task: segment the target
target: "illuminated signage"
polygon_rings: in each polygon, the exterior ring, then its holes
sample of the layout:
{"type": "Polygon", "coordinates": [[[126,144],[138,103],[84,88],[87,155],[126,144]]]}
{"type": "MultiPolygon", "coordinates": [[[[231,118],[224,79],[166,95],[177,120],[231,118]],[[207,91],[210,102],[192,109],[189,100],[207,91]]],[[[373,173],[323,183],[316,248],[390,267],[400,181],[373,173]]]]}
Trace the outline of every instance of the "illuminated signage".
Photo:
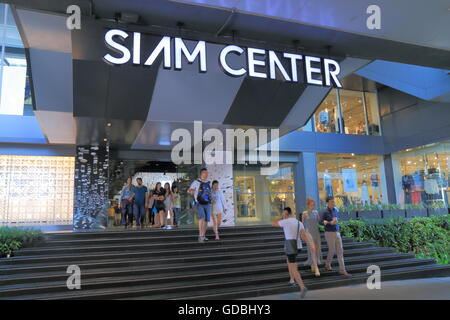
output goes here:
{"type": "MultiPolygon", "coordinates": [[[[338,78],[340,71],[340,66],[338,62],[332,59],[286,52],[278,52],[250,47],[246,48],[234,45],[226,45],[220,52],[218,59],[219,65],[226,75],[235,77],[246,76],[264,79],[279,79],[289,82],[300,82],[302,71],[305,83],[314,85],[343,87],[338,78]],[[246,63],[238,67],[230,65],[226,58],[231,55],[245,55],[246,63]]],[[[129,33],[119,29],[111,29],[105,33],[105,43],[112,52],[105,54],[103,58],[107,62],[114,65],[119,65],[129,63],[136,65],[152,66],[158,57],[162,56],[162,64],[165,69],[181,70],[184,58],[191,64],[197,60],[199,65],[199,72],[207,73],[207,46],[205,41],[196,41],[196,45],[192,50],[188,49],[183,39],[178,37],[163,36],[152,51],[146,54],[146,58],[142,60],[141,43],[141,33],[137,32],[129,33]],[[124,40],[132,36],[132,50],[124,45],[124,40]]]]}

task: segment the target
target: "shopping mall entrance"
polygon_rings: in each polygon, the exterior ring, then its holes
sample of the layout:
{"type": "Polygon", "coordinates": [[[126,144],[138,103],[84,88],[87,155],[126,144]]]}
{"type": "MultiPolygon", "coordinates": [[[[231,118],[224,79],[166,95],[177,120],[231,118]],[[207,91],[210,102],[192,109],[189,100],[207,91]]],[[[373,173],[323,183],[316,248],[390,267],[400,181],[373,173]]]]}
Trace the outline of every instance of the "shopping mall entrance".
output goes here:
{"type": "MultiPolygon", "coordinates": [[[[296,163],[280,163],[280,168],[274,175],[260,175],[260,166],[247,164],[229,165],[216,165],[206,166],[209,172],[209,181],[219,181],[219,191],[223,192],[226,204],[222,222],[222,226],[252,225],[267,225],[280,215],[284,207],[290,207],[296,213],[294,172],[296,163]]],[[[118,207],[120,193],[128,178],[132,177],[132,184],[137,185],[136,179],[141,177],[150,195],[159,181],[163,188],[166,183],[177,186],[180,194],[181,202],[181,212],[178,222],[178,227],[195,227],[198,221],[195,210],[192,206],[193,196],[187,192],[191,184],[198,176],[202,165],[176,165],[172,162],[162,161],[134,160],[111,160],[109,170],[109,196],[110,207],[107,227],[112,228],[121,227],[121,213],[118,207]]],[[[172,213],[168,212],[168,224],[172,213]]]]}
{"type": "MultiPolygon", "coordinates": [[[[187,193],[187,191],[192,181],[198,177],[199,165],[176,165],[171,162],[140,160],[111,160],[109,171],[109,197],[111,205],[109,211],[107,228],[115,228],[121,226],[121,211],[118,207],[121,191],[129,177],[132,178],[132,184],[137,185],[136,179],[141,177],[143,186],[147,187],[149,197],[159,181],[163,187],[167,183],[171,186],[176,185],[180,191],[181,205],[181,213],[178,218],[178,226],[183,227],[192,227],[197,225],[197,218],[193,211],[192,204],[193,197],[187,193]]],[[[168,210],[168,221],[173,213],[168,210]]],[[[148,213],[146,217],[148,224],[148,213]]]]}

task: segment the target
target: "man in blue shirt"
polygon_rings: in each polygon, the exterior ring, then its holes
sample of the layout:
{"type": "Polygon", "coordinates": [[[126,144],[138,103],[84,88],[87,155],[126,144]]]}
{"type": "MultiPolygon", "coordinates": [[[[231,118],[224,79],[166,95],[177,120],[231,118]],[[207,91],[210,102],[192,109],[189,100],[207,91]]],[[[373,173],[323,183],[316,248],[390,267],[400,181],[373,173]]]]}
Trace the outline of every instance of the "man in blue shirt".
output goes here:
{"type": "Polygon", "coordinates": [[[343,255],[343,248],[342,241],[339,230],[338,219],[338,211],[335,207],[334,197],[330,196],[326,198],[327,208],[321,212],[320,219],[320,224],[325,225],[325,238],[327,242],[328,248],[328,252],[326,261],[325,266],[325,270],[332,271],[331,264],[332,260],[336,254],[338,260],[339,266],[339,273],[346,276],[351,276],[346,270],[343,255]]]}
{"type": "Polygon", "coordinates": [[[142,184],[142,178],[136,178],[137,185],[133,189],[134,195],[135,193],[134,200],[134,218],[136,222],[136,226],[143,228],[145,221],[146,211],[148,207],[147,199],[148,191],[147,187],[142,184]]]}
{"type": "Polygon", "coordinates": [[[133,223],[133,218],[132,214],[133,208],[133,199],[135,195],[133,191],[134,188],[132,184],[132,179],[128,178],[126,184],[121,191],[120,196],[119,206],[122,212],[122,225],[124,225],[126,229],[129,223],[131,226],[133,223]]]}

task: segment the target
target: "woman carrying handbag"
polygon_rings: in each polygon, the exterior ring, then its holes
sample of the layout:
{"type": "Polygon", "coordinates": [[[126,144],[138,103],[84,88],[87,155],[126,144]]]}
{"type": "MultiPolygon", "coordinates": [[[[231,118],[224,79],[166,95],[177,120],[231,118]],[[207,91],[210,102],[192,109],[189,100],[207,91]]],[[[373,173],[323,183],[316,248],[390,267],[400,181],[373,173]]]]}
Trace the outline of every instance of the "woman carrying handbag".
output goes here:
{"type": "Polygon", "coordinates": [[[320,276],[315,253],[315,247],[311,238],[306,233],[303,225],[300,221],[296,219],[290,208],[286,207],[283,211],[281,216],[280,216],[271,224],[276,227],[282,227],[285,235],[285,242],[284,249],[287,257],[287,261],[290,278],[295,281],[300,288],[300,298],[304,298],[308,289],[305,287],[298,269],[297,262],[297,256],[302,246],[301,238],[305,241],[313,254],[313,261],[312,266],[316,277],[320,276]]]}

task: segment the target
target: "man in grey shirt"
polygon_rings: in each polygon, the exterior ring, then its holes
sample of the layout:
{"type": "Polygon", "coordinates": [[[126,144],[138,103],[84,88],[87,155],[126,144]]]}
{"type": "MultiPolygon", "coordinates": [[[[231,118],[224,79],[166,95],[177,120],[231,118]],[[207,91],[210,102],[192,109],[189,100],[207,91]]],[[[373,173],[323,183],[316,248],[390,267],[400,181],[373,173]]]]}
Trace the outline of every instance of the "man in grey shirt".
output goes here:
{"type": "Polygon", "coordinates": [[[132,184],[132,180],[133,179],[129,178],[127,180],[127,184],[125,185],[121,191],[120,196],[119,206],[121,210],[122,215],[122,219],[121,223],[127,228],[129,223],[132,227],[133,221],[133,201],[135,194],[133,190],[134,190],[134,186],[132,184]]]}

